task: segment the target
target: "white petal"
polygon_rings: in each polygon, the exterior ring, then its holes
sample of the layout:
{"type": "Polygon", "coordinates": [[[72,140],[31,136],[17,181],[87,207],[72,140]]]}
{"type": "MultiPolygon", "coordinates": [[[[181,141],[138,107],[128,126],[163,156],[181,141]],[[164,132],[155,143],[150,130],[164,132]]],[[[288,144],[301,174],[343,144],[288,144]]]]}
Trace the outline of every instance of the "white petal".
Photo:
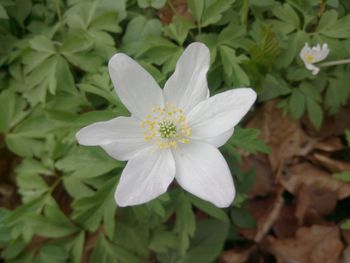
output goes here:
{"type": "Polygon", "coordinates": [[[187,112],[200,102],[206,99],[208,94],[207,80],[206,77],[210,62],[210,53],[208,48],[203,43],[192,43],[184,51],[177,63],[175,71],[165,84],[164,91],[165,100],[172,103],[187,112]]]}
{"type": "Polygon", "coordinates": [[[112,158],[123,161],[129,160],[136,156],[136,154],[137,154],[144,149],[152,147],[153,146],[148,143],[142,138],[143,139],[133,141],[131,142],[116,142],[104,145],[100,145],[112,158]]]}
{"type": "Polygon", "coordinates": [[[216,148],[209,144],[191,141],[192,143],[180,145],[178,149],[174,153],[176,165],[176,173],[175,177],[178,183],[187,191],[203,199],[212,203],[218,207],[228,207],[233,201],[235,194],[235,190],[232,177],[226,161],[221,154],[216,148]]]}
{"type": "Polygon", "coordinates": [[[233,134],[234,130],[234,128],[231,129],[225,132],[214,137],[206,138],[201,139],[208,143],[216,147],[216,148],[220,147],[226,143],[230,138],[233,134]]]}
{"type": "Polygon", "coordinates": [[[120,206],[128,206],[140,204],[147,202],[166,192],[169,185],[174,178],[175,172],[175,164],[173,156],[170,150],[161,150],[152,148],[150,149],[145,149],[128,162],[122,173],[119,183],[116,190],[115,197],[116,203],[120,206]]]}
{"type": "Polygon", "coordinates": [[[317,75],[319,72],[320,70],[321,69],[313,64],[307,63],[305,65],[308,70],[312,71],[313,76],[314,75],[317,75]]]}
{"type": "Polygon", "coordinates": [[[151,112],[152,108],[156,106],[163,106],[164,104],[162,92],[158,85],[151,75],[145,70],[135,61],[123,53],[118,53],[111,58],[108,65],[110,76],[114,85],[117,94],[124,104],[133,115],[141,119],[151,112]]]}
{"type": "Polygon", "coordinates": [[[76,137],[79,143],[79,144],[88,146],[109,144],[115,142],[137,142],[143,139],[143,133],[140,127],[139,121],[132,117],[118,117],[108,121],[97,122],[83,128],[76,133],[76,137]]]}
{"type": "Polygon", "coordinates": [[[188,121],[192,131],[191,138],[196,139],[202,139],[215,137],[227,132],[237,124],[248,111],[256,99],[256,92],[249,88],[238,88],[218,94],[199,104],[188,114],[188,121]]]}

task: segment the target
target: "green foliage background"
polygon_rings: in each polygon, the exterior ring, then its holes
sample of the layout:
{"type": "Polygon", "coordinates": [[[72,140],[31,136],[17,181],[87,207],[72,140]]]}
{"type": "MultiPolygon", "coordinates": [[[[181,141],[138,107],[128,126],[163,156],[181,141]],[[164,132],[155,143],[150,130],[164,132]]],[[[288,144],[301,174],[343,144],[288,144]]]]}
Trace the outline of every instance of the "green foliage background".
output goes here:
{"type": "Polygon", "coordinates": [[[350,56],[350,1],[346,0],[224,0],[188,0],[188,11],[194,19],[187,19],[176,12],[170,24],[163,24],[158,17],[165,4],[171,9],[175,9],[173,1],[157,0],[0,0],[0,130],[7,148],[18,157],[18,164],[15,168],[14,176],[22,204],[12,211],[0,208],[0,245],[3,249],[1,255],[5,262],[147,262],[155,259],[159,262],[214,262],[226,242],[240,242],[235,227],[252,227],[255,223],[249,214],[240,207],[254,181],[254,171],[244,173],[237,168],[240,161],[237,147],[249,152],[269,152],[269,148],[258,139],[259,130],[237,128],[233,137],[222,149],[230,163],[238,191],[234,205],[226,210],[221,210],[175,187],[159,198],[145,205],[117,209],[113,196],[116,185],[125,163],[113,160],[98,147],[83,147],[76,144],[75,135],[77,130],[91,123],[129,114],[114,93],[106,66],[108,60],[115,52],[126,52],[144,66],[162,85],[174,69],[175,63],[186,45],[194,41],[204,42],[211,50],[211,65],[208,77],[212,94],[236,87],[253,86],[259,94],[259,103],[280,97],[279,106],[294,118],[308,117],[317,129],[321,126],[324,114],[335,114],[350,96],[350,76],[345,65],[324,69],[316,77],[306,70],[298,55],[305,42],[329,44],[331,51],[329,59],[341,59],[350,56]],[[198,211],[208,216],[198,221],[198,211]]]}

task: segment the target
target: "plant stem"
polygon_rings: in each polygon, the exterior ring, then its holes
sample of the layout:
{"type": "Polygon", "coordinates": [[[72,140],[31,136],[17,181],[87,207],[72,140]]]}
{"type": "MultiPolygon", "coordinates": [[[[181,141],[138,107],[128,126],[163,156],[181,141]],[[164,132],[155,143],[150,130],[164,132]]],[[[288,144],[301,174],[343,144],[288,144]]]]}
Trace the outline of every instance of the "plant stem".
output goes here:
{"type": "Polygon", "coordinates": [[[60,9],[59,2],[60,1],[56,0],[55,3],[56,10],[60,25],[60,29],[63,37],[63,35],[64,26],[63,21],[62,14],[60,9]]]}
{"type": "Polygon", "coordinates": [[[325,67],[337,65],[348,64],[350,63],[350,59],[346,59],[342,60],[339,60],[327,62],[322,63],[318,64],[318,66],[323,67],[325,67]]]}

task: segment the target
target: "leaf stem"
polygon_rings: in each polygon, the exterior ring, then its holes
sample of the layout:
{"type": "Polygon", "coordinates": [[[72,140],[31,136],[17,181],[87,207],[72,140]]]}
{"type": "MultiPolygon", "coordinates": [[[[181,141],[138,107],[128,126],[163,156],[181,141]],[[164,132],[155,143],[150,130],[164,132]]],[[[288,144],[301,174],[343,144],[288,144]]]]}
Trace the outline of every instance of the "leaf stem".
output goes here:
{"type": "Polygon", "coordinates": [[[339,60],[326,62],[318,64],[318,66],[323,67],[325,67],[337,65],[348,64],[350,63],[350,59],[345,59],[343,60],[339,60]]]}
{"type": "Polygon", "coordinates": [[[60,9],[59,2],[60,1],[56,0],[55,1],[56,12],[59,20],[60,28],[62,35],[63,36],[64,25],[63,22],[62,14],[60,9]]]}

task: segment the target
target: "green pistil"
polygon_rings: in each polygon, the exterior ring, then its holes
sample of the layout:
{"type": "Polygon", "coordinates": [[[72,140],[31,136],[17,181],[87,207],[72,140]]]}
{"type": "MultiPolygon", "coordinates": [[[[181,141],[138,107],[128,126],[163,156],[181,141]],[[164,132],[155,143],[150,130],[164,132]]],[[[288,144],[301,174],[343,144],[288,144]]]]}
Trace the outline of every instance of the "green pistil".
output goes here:
{"type": "Polygon", "coordinates": [[[173,122],[164,120],[166,121],[159,122],[159,129],[158,131],[159,133],[162,138],[170,138],[174,137],[177,133],[177,131],[176,127],[173,122]]]}

